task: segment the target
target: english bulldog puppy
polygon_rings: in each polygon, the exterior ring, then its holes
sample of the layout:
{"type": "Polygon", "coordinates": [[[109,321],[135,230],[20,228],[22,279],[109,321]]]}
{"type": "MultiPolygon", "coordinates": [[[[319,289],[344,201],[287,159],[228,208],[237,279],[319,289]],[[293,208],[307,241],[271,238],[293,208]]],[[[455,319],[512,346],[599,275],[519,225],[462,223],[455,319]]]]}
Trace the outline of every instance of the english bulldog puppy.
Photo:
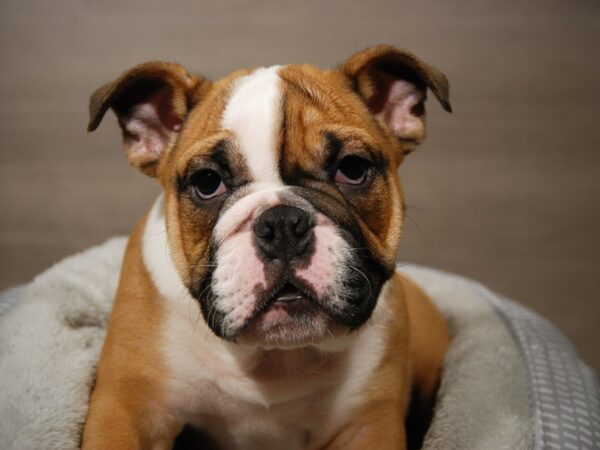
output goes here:
{"type": "Polygon", "coordinates": [[[138,65],[99,89],[91,96],[89,131],[95,130],[110,107],[118,118],[129,163],[161,184],[163,192],[130,236],[114,306],[99,363],[82,442],[84,450],[169,449],[186,444],[194,448],[247,449],[403,449],[419,443],[431,415],[449,336],[444,319],[420,289],[394,270],[403,223],[405,206],[397,168],[425,137],[425,99],[429,89],[447,112],[451,110],[446,76],[407,51],[383,44],[355,54],[339,67],[326,71],[310,65],[287,65],[237,71],[216,82],[191,74],[177,64],[156,61],[138,65]]]}

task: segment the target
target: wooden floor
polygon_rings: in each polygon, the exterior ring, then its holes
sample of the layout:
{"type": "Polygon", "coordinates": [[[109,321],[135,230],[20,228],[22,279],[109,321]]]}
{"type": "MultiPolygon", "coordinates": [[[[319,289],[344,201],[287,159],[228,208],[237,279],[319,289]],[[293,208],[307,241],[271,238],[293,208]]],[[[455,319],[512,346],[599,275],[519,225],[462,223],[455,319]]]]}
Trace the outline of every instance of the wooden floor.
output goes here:
{"type": "Polygon", "coordinates": [[[471,276],[539,311],[566,332],[591,366],[600,367],[600,1],[471,1],[321,1],[147,1],[142,3],[130,1],[4,0],[0,4],[0,248],[0,288],[24,282],[64,256],[130,230],[158,192],[156,184],[128,167],[120,148],[119,134],[112,117],[93,135],[85,133],[87,100],[93,89],[135,63],[151,59],[172,59],[215,78],[238,67],[307,61],[325,67],[337,64],[357,49],[381,42],[407,47],[446,72],[451,82],[454,115],[445,114],[431,101],[428,142],[407,160],[401,171],[410,209],[400,258],[471,276]]]}

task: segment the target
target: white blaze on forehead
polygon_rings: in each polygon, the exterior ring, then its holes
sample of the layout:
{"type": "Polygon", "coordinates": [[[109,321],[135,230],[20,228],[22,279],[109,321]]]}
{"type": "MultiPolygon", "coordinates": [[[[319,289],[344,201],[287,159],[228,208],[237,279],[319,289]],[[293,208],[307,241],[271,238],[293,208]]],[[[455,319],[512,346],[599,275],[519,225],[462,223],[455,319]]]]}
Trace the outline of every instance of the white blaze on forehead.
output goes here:
{"type": "Polygon", "coordinates": [[[238,81],[226,106],[222,120],[222,127],[231,131],[235,134],[238,145],[245,157],[247,165],[255,181],[281,183],[276,156],[277,137],[281,123],[281,80],[278,74],[279,66],[274,66],[269,68],[261,68],[247,76],[243,77],[238,81]]]}

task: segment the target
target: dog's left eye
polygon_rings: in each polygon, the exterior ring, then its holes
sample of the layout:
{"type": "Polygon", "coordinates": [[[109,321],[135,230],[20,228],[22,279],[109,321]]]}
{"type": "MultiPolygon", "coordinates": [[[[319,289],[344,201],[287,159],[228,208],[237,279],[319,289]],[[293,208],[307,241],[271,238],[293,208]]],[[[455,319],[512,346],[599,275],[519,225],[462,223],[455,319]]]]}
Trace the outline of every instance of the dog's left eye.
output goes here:
{"type": "Polygon", "coordinates": [[[227,192],[227,188],[220,175],[216,171],[209,169],[203,169],[194,174],[191,180],[191,183],[198,196],[203,199],[208,199],[216,197],[227,192]]]}
{"type": "Polygon", "coordinates": [[[366,180],[370,163],[365,159],[358,156],[350,155],[352,156],[347,156],[342,159],[335,175],[335,183],[354,185],[360,185],[366,180]]]}

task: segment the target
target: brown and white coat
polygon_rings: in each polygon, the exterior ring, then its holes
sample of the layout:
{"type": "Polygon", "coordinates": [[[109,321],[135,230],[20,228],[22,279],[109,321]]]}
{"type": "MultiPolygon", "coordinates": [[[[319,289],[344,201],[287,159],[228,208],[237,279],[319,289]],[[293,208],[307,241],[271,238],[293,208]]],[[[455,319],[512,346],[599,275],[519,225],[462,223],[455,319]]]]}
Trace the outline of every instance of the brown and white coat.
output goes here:
{"type": "Polygon", "coordinates": [[[419,289],[393,272],[403,222],[404,200],[396,168],[425,136],[424,103],[428,87],[449,111],[446,77],[411,54],[386,45],[359,52],[338,69],[325,71],[304,64],[239,71],[215,83],[187,73],[180,65],[154,62],[137,66],[93,94],[90,105],[90,129],[95,129],[109,107],[118,115],[129,160],[143,172],[158,179],[164,191],[130,238],[115,304],[101,358],[83,439],[83,449],[170,448],[185,425],[193,425],[221,449],[406,448],[405,422],[411,397],[421,425],[430,413],[449,336],[441,316],[419,289]],[[293,234],[275,243],[274,226],[293,234]],[[282,301],[289,289],[302,299],[293,303],[282,301]]]}

